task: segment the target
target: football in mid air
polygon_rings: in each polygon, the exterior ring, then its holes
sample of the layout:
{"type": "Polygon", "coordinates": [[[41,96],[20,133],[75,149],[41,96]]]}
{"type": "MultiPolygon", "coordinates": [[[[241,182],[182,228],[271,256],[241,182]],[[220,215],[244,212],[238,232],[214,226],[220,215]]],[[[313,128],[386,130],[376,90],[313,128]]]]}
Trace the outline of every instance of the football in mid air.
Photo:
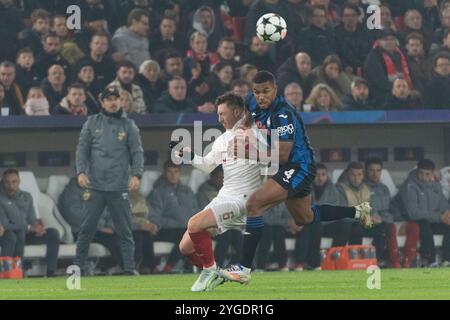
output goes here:
{"type": "Polygon", "coordinates": [[[272,43],[276,43],[280,41],[286,37],[287,33],[287,26],[286,22],[282,17],[277,14],[273,13],[269,13],[264,15],[257,21],[256,28],[256,34],[263,42],[272,43]]]}

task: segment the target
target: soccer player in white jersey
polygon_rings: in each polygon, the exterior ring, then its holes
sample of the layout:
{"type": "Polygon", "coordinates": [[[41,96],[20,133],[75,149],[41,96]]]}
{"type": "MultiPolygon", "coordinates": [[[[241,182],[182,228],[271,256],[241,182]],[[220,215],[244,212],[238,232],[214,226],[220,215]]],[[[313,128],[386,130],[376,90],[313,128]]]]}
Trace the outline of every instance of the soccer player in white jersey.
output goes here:
{"type": "MultiPolygon", "coordinates": [[[[216,198],[212,200],[210,204],[200,212],[189,219],[187,230],[179,245],[180,251],[185,256],[195,265],[203,269],[199,277],[190,290],[195,292],[204,291],[210,291],[225,281],[219,274],[214,257],[212,243],[212,237],[232,229],[238,229],[243,230],[246,224],[246,217],[245,208],[248,197],[259,188],[262,183],[261,170],[264,166],[257,162],[243,159],[236,159],[228,149],[232,139],[236,139],[244,114],[244,102],[241,97],[232,93],[227,93],[217,99],[216,103],[219,121],[226,130],[213,144],[211,151],[203,157],[195,156],[189,147],[182,147],[177,156],[183,156],[187,153],[191,153],[193,166],[207,173],[213,171],[217,166],[222,165],[224,173],[224,183],[216,198]]],[[[255,137],[259,135],[255,126],[255,137]]]]}

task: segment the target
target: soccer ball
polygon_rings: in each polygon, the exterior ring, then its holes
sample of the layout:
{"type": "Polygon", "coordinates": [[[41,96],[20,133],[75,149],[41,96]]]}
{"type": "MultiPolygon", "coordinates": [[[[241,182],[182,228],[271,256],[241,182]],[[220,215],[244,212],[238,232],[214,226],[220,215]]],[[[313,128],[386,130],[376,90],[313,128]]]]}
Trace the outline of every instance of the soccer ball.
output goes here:
{"type": "Polygon", "coordinates": [[[286,22],[282,17],[277,14],[273,13],[269,13],[264,15],[257,21],[256,28],[256,34],[260,40],[264,42],[271,43],[276,43],[280,41],[286,37],[287,33],[287,26],[286,22]]]}

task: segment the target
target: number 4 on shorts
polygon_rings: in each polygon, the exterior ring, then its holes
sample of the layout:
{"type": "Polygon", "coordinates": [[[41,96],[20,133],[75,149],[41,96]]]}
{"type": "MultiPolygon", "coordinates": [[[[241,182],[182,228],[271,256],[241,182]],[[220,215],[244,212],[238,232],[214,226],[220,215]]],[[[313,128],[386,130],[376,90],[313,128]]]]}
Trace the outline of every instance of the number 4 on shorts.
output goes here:
{"type": "Polygon", "coordinates": [[[292,170],[286,171],[284,172],[285,178],[283,178],[283,181],[287,183],[290,183],[290,178],[291,180],[292,176],[295,172],[295,171],[293,168],[292,170]]]}

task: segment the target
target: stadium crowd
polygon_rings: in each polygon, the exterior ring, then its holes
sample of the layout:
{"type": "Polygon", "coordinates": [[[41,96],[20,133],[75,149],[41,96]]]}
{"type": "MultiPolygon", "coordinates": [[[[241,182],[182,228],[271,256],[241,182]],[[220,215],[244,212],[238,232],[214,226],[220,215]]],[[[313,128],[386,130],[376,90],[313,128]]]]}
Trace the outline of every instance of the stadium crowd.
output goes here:
{"type": "MultiPolygon", "coordinates": [[[[0,106],[3,115],[47,116],[53,115],[86,116],[100,112],[99,94],[107,87],[117,87],[121,93],[121,105],[128,114],[178,113],[183,112],[215,113],[214,100],[221,94],[232,91],[244,97],[251,87],[251,81],[258,70],[266,69],[276,74],[279,91],[299,112],[413,109],[450,109],[450,0],[422,0],[401,1],[355,0],[242,0],[228,1],[206,0],[41,0],[0,0],[0,106]],[[254,33],[256,20],[267,11],[277,13],[287,20],[288,37],[274,46],[263,42],[254,33]],[[68,30],[66,8],[75,4],[81,7],[82,29],[68,30]],[[372,4],[380,5],[382,29],[369,29],[366,8],[372,4]]],[[[266,215],[265,235],[258,251],[257,269],[317,269],[320,265],[320,240],[322,236],[333,237],[333,245],[359,244],[365,236],[373,237],[380,266],[407,267],[414,265],[438,266],[432,233],[444,234],[440,265],[450,266],[450,215],[446,179],[441,180],[442,186],[434,177],[435,166],[431,160],[422,160],[401,186],[398,195],[392,200],[386,186],[379,181],[383,162],[373,158],[364,164],[350,163],[336,185],[331,182],[325,165],[320,164],[314,186],[315,202],[351,206],[370,200],[375,208],[376,227],[369,232],[351,222],[343,221],[299,228],[290,220],[284,207],[277,207],[266,215]],[[286,236],[296,239],[294,265],[287,266],[286,236]],[[403,253],[398,250],[396,236],[399,232],[407,236],[403,253]],[[273,259],[267,254],[273,241],[275,249],[273,259]],[[416,262],[419,241],[422,261],[416,262]],[[403,222],[400,232],[393,222],[403,222]]],[[[142,272],[155,272],[157,263],[153,250],[153,241],[168,241],[176,243],[162,271],[170,273],[181,258],[177,245],[185,230],[188,219],[213,198],[221,186],[223,175],[220,170],[214,171],[208,181],[201,186],[197,195],[180,181],[180,168],[168,162],[148,199],[137,193],[131,196],[134,217],[133,232],[136,249],[136,260],[142,272]]],[[[55,274],[58,235],[37,220],[28,195],[20,191],[16,171],[4,172],[0,195],[0,243],[3,255],[22,256],[24,243],[45,243],[51,250],[47,251],[47,274],[55,274]],[[17,217],[16,229],[8,230],[12,217],[17,217]],[[15,212],[5,209],[13,199],[15,212]]],[[[61,213],[71,226],[76,238],[81,222],[80,212],[83,194],[74,177],[66,188],[58,203],[61,213]]],[[[104,268],[121,264],[120,252],[114,237],[114,228],[106,212],[94,240],[109,248],[111,257],[104,268]]],[[[217,239],[216,255],[218,264],[226,262],[229,245],[239,255],[240,235],[229,231],[217,239]]]]}

